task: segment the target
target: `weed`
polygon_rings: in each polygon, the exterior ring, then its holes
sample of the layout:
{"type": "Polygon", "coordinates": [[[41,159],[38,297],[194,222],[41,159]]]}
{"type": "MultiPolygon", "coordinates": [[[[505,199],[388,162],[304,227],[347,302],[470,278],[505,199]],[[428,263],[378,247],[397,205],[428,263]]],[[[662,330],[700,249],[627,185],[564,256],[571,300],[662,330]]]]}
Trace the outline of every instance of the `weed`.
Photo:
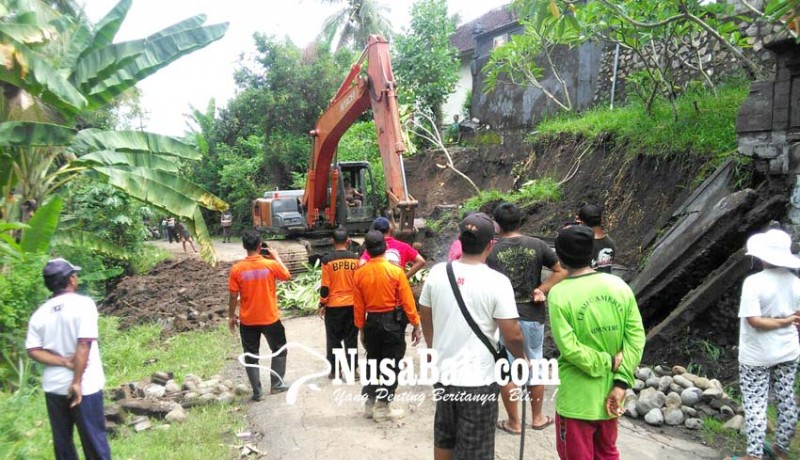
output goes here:
{"type": "Polygon", "coordinates": [[[718,361],[722,353],[722,349],[718,346],[712,342],[707,340],[701,340],[700,343],[703,347],[703,353],[710,361],[714,362],[718,361]]]}
{"type": "Polygon", "coordinates": [[[519,190],[507,193],[503,193],[497,190],[486,190],[482,191],[477,195],[467,200],[464,204],[465,209],[482,209],[490,204],[505,201],[511,202],[523,207],[543,202],[553,202],[558,201],[563,197],[558,182],[551,178],[542,178],[526,182],[519,190]]]}

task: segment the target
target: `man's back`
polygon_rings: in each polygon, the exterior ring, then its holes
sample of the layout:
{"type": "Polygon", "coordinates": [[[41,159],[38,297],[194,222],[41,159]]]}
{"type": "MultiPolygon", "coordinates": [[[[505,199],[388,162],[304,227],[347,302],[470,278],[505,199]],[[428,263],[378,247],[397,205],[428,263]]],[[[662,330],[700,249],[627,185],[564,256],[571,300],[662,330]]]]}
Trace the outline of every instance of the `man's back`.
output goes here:
{"type": "Polygon", "coordinates": [[[610,418],[605,409],[604,401],[615,379],[615,374],[611,372],[611,357],[621,350],[625,351],[623,362],[616,376],[626,382],[633,382],[633,371],[640,361],[644,345],[645,336],[640,314],[632,291],[620,278],[607,274],[595,272],[563,280],[551,290],[548,296],[552,334],[561,354],[559,358],[559,376],[561,383],[556,407],[559,414],[566,417],[584,420],[605,420],[610,418]]]}
{"type": "Polygon", "coordinates": [[[354,275],[358,267],[358,255],[350,251],[344,250],[338,250],[326,255],[322,260],[322,287],[328,287],[328,293],[325,301],[325,305],[333,307],[340,306],[353,306],[353,281],[354,275]]]}
{"type": "Polygon", "coordinates": [[[255,255],[238,262],[231,268],[229,279],[229,291],[240,293],[240,310],[239,314],[241,323],[247,325],[269,325],[279,320],[279,314],[276,297],[275,280],[289,280],[291,276],[286,268],[281,264],[273,260],[266,259],[260,255],[255,255]]]}
{"type": "MultiPolygon", "coordinates": [[[[440,263],[432,268],[424,285],[419,304],[431,307],[433,320],[434,338],[434,348],[438,354],[440,372],[451,374],[453,379],[445,384],[460,386],[479,386],[488,385],[494,382],[494,357],[471,329],[461,313],[446,272],[446,263],[440,263]]],[[[456,280],[466,306],[476,323],[488,338],[493,342],[497,331],[497,319],[513,319],[518,317],[515,305],[511,285],[507,277],[483,264],[465,264],[455,260],[452,264],[456,280]]]]}
{"type": "MultiPolygon", "coordinates": [[[[405,270],[406,265],[414,261],[419,253],[413,246],[389,236],[385,238],[387,248],[384,255],[387,260],[405,270]]],[[[366,251],[361,255],[361,260],[365,261],[369,261],[371,258],[366,251]]]]}

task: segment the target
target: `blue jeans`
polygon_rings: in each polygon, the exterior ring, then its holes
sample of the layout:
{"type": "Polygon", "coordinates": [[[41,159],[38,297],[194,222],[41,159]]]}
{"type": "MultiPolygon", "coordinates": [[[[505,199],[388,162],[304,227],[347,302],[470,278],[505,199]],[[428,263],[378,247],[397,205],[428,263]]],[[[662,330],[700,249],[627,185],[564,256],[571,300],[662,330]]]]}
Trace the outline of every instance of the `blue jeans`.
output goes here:
{"type": "Polygon", "coordinates": [[[73,427],[77,426],[85,458],[89,460],[100,459],[104,460],[111,459],[110,449],[106,435],[106,429],[103,405],[103,395],[102,390],[92,394],[83,396],[80,404],[74,408],[69,408],[71,401],[67,396],[49,393],[45,393],[46,403],[53,436],[55,459],[60,460],[75,460],[79,459],[73,439],[73,427]]]}
{"type": "MultiPolygon", "coordinates": [[[[543,359],[544,324],[536,321],[522,320],[518,320],[523,338],[523,350],[528,360],[537,359],[543,359]]],[[[512,362],[514,358],[508,351],[509,359],[512,362]]],[[[531,383],[533,380],[534,375],[531,375],[531,383]]]]}

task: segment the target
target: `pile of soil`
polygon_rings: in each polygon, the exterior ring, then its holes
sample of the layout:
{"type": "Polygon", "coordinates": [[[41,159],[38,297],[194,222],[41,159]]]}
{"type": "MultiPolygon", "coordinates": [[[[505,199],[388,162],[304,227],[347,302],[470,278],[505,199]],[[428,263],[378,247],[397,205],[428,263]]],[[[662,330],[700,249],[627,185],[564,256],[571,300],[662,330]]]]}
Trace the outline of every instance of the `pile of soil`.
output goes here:
{"type": "Polygon", "coordinates": [[[100,306],[101,313],[120,317],[120,328],[127,329],[136,325],[151,323],[157,323],[164,326],[163,333],[167,335],[187,331],[213,327],[220,321],[227,317],[228,301],[228,275],[232,263],[219,262],[214,268],[199,259],[187,258],[179,260],[167,260],[160,262],[149,274],[126,277],[122,280],[100,306]]]}

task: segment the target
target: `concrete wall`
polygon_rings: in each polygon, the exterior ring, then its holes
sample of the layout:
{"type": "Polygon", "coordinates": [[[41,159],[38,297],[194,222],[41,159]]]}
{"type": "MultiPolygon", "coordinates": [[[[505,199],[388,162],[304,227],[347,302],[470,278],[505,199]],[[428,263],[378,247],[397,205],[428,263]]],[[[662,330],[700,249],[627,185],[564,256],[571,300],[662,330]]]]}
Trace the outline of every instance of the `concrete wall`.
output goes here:
{"type": "Polygon", "coordinates": [[[460,119],[464,119],[462,111],[467,95],[472,89],[472,76],[470,68],[471,57],[468,56],[462,60],[459,70],[459,78],[453,93],[448,98],[442,106],[443,120],[446,125],[453,121],[453,115],[459,115],[460,119]]]}

